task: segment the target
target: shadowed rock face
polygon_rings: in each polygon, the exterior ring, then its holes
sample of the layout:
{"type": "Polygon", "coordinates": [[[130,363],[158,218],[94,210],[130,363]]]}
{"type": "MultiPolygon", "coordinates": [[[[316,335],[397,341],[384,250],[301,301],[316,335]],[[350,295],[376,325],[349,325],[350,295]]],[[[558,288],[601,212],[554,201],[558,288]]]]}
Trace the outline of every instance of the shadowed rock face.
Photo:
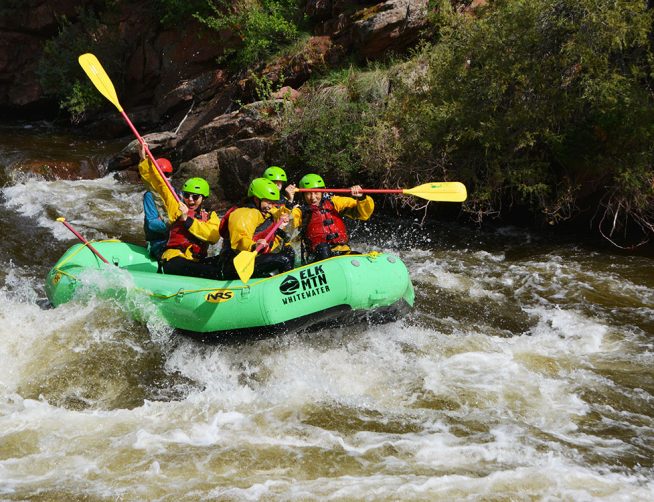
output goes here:
{"type": "MultiPolygon", "coordinates": [[[[179,105],[185,100],[185,94],[172,92],[186,80],[195,78],[205,72],[215,69],[215,60],[229,44],[230,33],[217,34],[209,33],[197,24],[189,23],[184,30],[163,28],[158,22],[156,13],[152,12],[152,1],[138,1],[112,6],[112,15],[106,17],[108,23],[107,28],[126,49],[125,87],[131,91],[125,96],[121,96],[123,104],[137,105],[147,101],[151,108],[153,101],[164,101],[168,109],[179,105]]],[[[59,28],[59,20],[65,18],[72,24],[79,22],[79,13],[94,4],[94,0],[3,0],[0,4],[0,109],[12,109],[20,111],[48,101],[38,79],[37,68],[47,41],[57,35],[59,28]]],[[[217,79],[205,78],[204,91],[217,79]]],[[[159,108],[153,106],[155,115],[159,108]]]]}
{"type": "Polygon", "coordinates": [[[92,0],[4,0],[0,5],[0,107],[11,107],[18,108],[32,106],[43,101],[43,93],[36,74],[36,69],[46,41],[58,32],[58,17],[65,16],[75,20],[77,9],[90,4],[92,0]]]}

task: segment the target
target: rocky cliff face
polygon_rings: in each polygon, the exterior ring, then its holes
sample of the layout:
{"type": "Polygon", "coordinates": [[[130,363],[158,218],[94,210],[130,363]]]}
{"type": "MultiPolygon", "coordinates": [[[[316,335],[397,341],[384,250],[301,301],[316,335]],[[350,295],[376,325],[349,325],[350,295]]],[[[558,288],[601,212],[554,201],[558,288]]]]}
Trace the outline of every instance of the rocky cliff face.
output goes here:
{"type": "MultiPolygon", "coordinates": [[[[162,113],[175,106],[175,95],[183,91],[176,91],[180,83],[190,78],[197,79],[195,92],[201,94],[216,83],[212,77],[215,60],[230,43],[229,34],[222,36],[210,33],[197,24],[190,23],[182,29],[162,28],[153,9],[154,2],[141,0],[117,5],[109,15],[102,16],[105,31],[110,32],[120,45],[125,47],[126,75],[125,87],[130,89],[129,95],[123,97],[126,104],[135,105],[147,103],[153,110],[151,119],[158,120],[162,113]]],[[[97,0],[4,0],[4,4],[0,3],[0,110],[19,113],[37,106],[52,106],[52,101],[40,84],[37,69],[47,41],[56,36],[64,19],[72,25],[84,23],[84,13],[98,11],[97,0]]]]}
{"type": "MultiPolygon", "coordinates": [[[[181,166],[183,175],[201,175],[225,189],[225,194],[242,194],[249,180],[274,161],[270,156],[274,133],[267,121],[262,119],[256,104],[240,109],[234,102],[245,103],[256,101],[256,80],[264,77],[274,85],[283,81],[292,97],[313,73],[352,57],[367,60],[378,58],[390,51],[401,51],[415,43],[427,22],[428,0],[343,1],[339,0],[308,0],[304,10],[314,26],[313,34],[298,53],[280,59],[257,71],[257,76],[237,79],[215,63],[216,57],[229,47],[235,47],[238,42],[230,33],[209,33],[199,26],[184,30],[162,29],[150,12],[152,1],[135,1],[113,15],[110,27],[127,48],[126,96],[121,96],[121,103],[137,124],[159,124],[160,133],[148,138],[154,153],[168,156],[181,166]]],[[[57,19],[65,15],[72,23],[79,22],[80,9],[93,7],[93,0],[5,0],[9,6],[0,9],[0,109],[19,111],[44,105],[49,102],[39,84],[36,69],[46,41],[57,33],[57,19]]],[[[122,170],[135,166],[135,149],[131,147],[110,162],[110,170],[122,170]]]]}
{"type": "Polygon", "coordinates": [[[17,110],[34,108],[45,103],[43,90],[38,81],[36,70],[46,41],[55,35],[58,29],[58,18],[64,16],[74,19],[78,7],[82,8],[92,0],[36,0],[18,1],[6,0],[0,6],[0,109],[10,109],[17,110]]]}

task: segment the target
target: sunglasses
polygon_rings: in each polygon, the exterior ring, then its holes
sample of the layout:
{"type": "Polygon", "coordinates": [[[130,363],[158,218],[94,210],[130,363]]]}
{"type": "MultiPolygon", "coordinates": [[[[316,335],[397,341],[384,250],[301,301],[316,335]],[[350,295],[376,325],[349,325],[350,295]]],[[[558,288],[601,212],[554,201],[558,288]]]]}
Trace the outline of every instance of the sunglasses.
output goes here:
{"type": "Polygon", "coordinates": [[[183,192],[183,197],[192,200],[196,200],[198,199],[203,196],[200,194],[185,192],[183,192]]]}

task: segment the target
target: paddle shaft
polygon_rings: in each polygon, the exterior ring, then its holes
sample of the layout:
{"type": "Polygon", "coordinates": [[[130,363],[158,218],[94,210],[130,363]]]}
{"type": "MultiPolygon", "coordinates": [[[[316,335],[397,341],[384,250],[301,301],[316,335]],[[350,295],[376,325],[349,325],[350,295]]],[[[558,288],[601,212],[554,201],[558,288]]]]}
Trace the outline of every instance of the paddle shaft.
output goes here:
{"type": "Polygon", "coordinates": [[[176,192],[173,188],[168,179],[162,172],[160,168],[153,155],[149,149],[147,144],[144,140],[140,135],[131,121],[127,115],[124,110],[120,110],[120,112],[126,122],[136,137],[138,141],[142,144],[147,155],[153,163],[158,172],[165,183],[170,192],[179,204],[180,200],[176,192]]]}
{"type": "MultiPolygon", "coordinates": [[[[277,220],[268,233],[264,236],[264,241],[269,242],[272,237],[281,224],[281,220],[277,220]]],[[[257,253],[263,249],[263,245],[259,244],[255,250],[256,254],[257,253]]]]}
{"type": "Polygon", "coordinates": [[[109,264],[108,260],[105,259],[86,239],[78,232],[66,221],[63,219],[59,219],[56,221],[60,221],[67,228],[86,246],[100,259],[105,263],[109,264]]]}
{"type": "MultiPolygon", "coordinates": [[[[351,189],[349,188],[338,189],[326,188],[310,189],[304,188],[300,188],[295,191],[300,192],[317,192],[340,193],[344,193],[351,194],[351,189]]],[[[365,194],[367,193],[374,194],[376,193],[381,194],[385,194],[402,193],[405,191],[402,189],[362,189],[361,192],[365,194]]]]}

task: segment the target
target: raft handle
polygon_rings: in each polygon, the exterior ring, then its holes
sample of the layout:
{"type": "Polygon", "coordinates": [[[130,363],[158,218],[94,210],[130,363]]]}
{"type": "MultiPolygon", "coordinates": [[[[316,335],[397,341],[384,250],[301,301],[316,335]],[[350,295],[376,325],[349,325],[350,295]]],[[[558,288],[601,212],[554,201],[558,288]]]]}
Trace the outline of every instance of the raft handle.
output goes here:
{"type": "Polygon", "coordinates": [[[372,307],[373,306],[378,305],[387,298],[387,294],[385,291],[375,290],[375,292],[369,295],[370,306],[372,307]]]}

